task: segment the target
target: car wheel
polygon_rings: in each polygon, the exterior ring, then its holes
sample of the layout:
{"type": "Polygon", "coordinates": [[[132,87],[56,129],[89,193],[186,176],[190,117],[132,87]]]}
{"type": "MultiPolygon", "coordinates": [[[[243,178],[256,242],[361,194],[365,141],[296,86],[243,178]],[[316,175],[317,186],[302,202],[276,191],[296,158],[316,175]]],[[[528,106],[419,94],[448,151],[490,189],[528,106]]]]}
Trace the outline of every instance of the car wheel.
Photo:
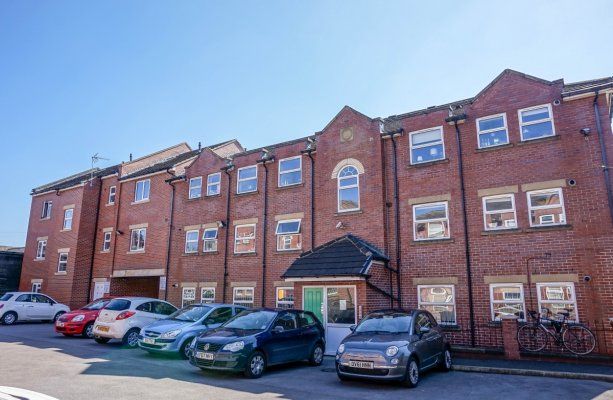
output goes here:
{"type": "Polygon", "coordinates": [[[83,328],[82,336],[86,338],[93,338],[94,334],[93,333],[93,324],[94,323],[90,322],[83,328]]]}
{"type": "Polygon", "coordinates": [[[452,361],[452,357],[449,348],[445,348],[444,352],[441,355],[441,357],[439,361],[439,369],[442,371],[447,372],[451,370],[453,362],[452,361]]]}
{"type": "Polygon", "coordinates": [[[189,359],[190,355],[190,351],[189,347],[193,339],[192,338],[188,338],[190,339],[185,340],[181,347],[179,351],[179,355],[184,359],[189,359]]]}
{"type": "Polygon", "coordinates": [[[411,357],[408,362],[404,380],[402,382],[403,386],[413,388],[417,386],[419,382],[420,376],[419,365],[417,361],[414,357],[411,357]]]}
{"type": "Polygon", "coordinates": [[[64,314],[66,313],[61,311],[57,313],[56,313],[52,321],[54,323],[64,314]]]}
{"type": "Polygon", "coordinates": [[[138,328],[134,328],[132,329],[131,329],[126,333],[122,339],[122,344],[127,347],[132,348],[133,348],[137,347],[138,343],[138,339],[140,330],[138,328]]]}
{"type": "Polygon", "coordinates": [[[317,343],[313,349],[310,357],[309,360],[310,365],[314,366],[318,366],[322,364],[324,355],[324,351],[323,346],[319,343],[317,343]]]}
{"type": "Polygon", "coordinates": [[[264,354],[259,351],[254,351],[249,357],[246,364],[245,371],[245,376],[252,379],[256,379],[261,377],[265,371],[266,365],[264,354]]]}
{"type": "Polygon", "coordinates": [[[18,317],[16,313],[11,311],[4,314],[1,320],[1,322],[5,325],[12,325],[16,323],[18,319],[18,317]]]}
{"type": "Polygon", "coordinates": [[[94,339],[96,343],[103,344],[105,344],[109,342],[110,340],[109,338],[99,337],[95,337],[94,339]]]}

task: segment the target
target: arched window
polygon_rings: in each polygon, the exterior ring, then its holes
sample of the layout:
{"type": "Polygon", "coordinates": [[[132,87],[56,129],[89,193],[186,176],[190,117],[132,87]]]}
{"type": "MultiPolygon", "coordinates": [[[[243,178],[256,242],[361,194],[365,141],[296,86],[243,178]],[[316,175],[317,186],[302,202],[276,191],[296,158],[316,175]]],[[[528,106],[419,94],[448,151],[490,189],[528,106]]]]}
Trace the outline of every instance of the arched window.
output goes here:
{"type": "Polygon", "coordinates": [[[359,176],[358,169],[352,165],[347,165],[340,170],[337,177],[338,185],[338,211],[341,212],[351,211],[360,209],[359,190],[359,176]]]}

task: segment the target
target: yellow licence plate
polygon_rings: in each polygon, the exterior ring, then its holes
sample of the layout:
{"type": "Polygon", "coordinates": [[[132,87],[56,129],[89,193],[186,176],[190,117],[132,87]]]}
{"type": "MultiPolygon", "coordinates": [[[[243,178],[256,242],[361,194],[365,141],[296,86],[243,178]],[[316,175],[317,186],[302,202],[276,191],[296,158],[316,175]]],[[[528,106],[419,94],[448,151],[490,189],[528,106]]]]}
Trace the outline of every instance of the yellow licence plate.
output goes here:
{"type": "Polygon", "coordinates": [[[109,332],[109,327],[107,326],[98,326],[98,331],[103,332],[109,332]]]}

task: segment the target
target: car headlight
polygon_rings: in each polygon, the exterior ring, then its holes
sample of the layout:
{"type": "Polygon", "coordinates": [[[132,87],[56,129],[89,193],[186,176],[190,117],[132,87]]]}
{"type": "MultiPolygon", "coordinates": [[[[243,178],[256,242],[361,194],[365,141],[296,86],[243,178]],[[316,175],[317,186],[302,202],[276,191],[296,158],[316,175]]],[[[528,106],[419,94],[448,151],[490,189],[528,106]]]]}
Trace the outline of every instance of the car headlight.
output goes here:
{"type": "Polygon", "coordinates": [[[196,336],[191,342],[189,346],[192,350],[193,349],[196,347],[197,340],[196,336]]]}
{"type": "Polygon", "coordinates": [[[337,351],[338,351],[339,354],[344,352],[345,348],[345,345],[344,344],[340,344],[337,351]]]}
{"type": "Polygon", "coordinates": [[[181,329],[175,329],[177,330],[172,330],[164,333],[160,335],[160,338],[167,339],[171,338],[175,338],[181,333],[181,329]]]}
{"type": "Polygon", "coordinates": [[[395,356],[398,352],[399,350],[397,346],[389,346],[386,350],[386,352],[385,352],[387,356],[391,357],[395,356]]]}
{"type": "Polygon", "coordinates": [[[244,342],[242,341],[237,341],[239,342],[235,342],[227,344],[223,347],[223,350],[234,352],[236,352],[242,350],[244,347],[244,342]]]}
{"type": "Polygon", "coordinates": [[[81,314],[80,315],[76,315],[76,316],[72,318],[71,322],[80,322],[84,320],[85,316],[81,314]]]}

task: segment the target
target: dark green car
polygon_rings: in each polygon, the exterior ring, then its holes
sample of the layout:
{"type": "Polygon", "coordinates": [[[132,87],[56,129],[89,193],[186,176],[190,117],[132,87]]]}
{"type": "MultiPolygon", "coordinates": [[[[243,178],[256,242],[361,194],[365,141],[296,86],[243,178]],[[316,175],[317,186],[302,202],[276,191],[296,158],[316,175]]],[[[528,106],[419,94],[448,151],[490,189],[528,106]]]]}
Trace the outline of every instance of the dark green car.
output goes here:
{"type": "Polygon", "coordinates": [[[320,365],[323,360],[325,345],[324,330],[320,322],[313,313],[299,310],[259,309],[244,311],[218,328],[203,334],[193,341],[190,348],[190,363],[204,370],[218,370],[243,372],[248,378],[260,378],[268,366],[304,360],[308,360],[311,365],[320,365]]]}

